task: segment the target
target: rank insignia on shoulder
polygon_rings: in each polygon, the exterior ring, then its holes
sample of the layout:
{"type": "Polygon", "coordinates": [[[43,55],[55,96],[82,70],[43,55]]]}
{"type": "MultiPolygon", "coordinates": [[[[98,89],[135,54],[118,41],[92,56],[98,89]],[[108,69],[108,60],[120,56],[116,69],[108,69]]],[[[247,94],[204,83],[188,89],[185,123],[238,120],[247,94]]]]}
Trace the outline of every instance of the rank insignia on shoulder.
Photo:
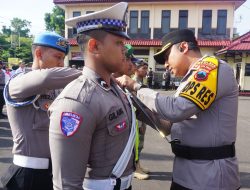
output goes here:
{"type": "Polygon", "coordinates": [[[74,134],[78,129],[82,121],[82,117],[79,115],[75,113],[71,112],[63,112],[61,115],[60,126],[61,124],[61,130],[64,135],[68,137],[74,135],[74,134]]]}
{"type": "Polygon", "coordinates": [[[126,122],[124,120],[123,122],[115,126],[115,127],[117,131],[121,131],[125,129],[126,128],[127,128],[126,122]]]}
{"type": "Polygon", "coordinates": [[[195,80],[199,81],[203,81],[207,80],[208,76],[208,73],[206,71],[202,70],[199,71],[198,70],[194,76],[195,80]]]}

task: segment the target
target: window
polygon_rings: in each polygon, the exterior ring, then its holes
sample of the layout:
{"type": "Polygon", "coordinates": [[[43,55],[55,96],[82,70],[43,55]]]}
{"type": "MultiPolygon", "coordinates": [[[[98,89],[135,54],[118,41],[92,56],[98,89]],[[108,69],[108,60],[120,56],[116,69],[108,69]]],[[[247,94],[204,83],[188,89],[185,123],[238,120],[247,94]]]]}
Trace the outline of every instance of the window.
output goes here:
{"type": "MultiPolygon", "coordinates": [[[[73,17],[81,16],[81,12],[79,11],[74,11],[73,13],[73,17]]],[[[75,27],[73,29],[73,34],[76,35],[77,33],[77,31],[75,27]]]]}
{"type": "Polygon", "coordinates": [[[149,32],[149,11],[141,11],[141,33],[146,34],[150,33],[149,32]]]}
{"type": "Polygon", "coordinates": [[[81,12],[79,11],[74,11],[73,13],[73,17],[81,16],[81,12]]]}
{"type": "Polygon", "coordinates": [[[217,34],[226,34],[226,30],[227,16],[227,10],[218,10],[217,26],[217,34]]]}
{"type": "Polygon", "coordinates": [[[138,32],[138,11],[130,11],[130,33],[134,34],[138,32]]]}
{"type": "Polygon", "coordinates": [[[212,10],[203,10],[203,14],[202,27],[202,33],[205,34],[211,34],[211,30],[212,18],[212,10]]]}
{"type": "Polygon", "coordinates": [[[188,27],[188,10],[180,10],[179,13],[179,29],[184,29],[188,27]]]}
{"type": "Polygon", "coordinates": [[[93,11],[86,11],[86,14],[89,14],[95,12],[93,11]]]}
{"type": "Polygon", "coordinates": [[[245,76],[250,76],[250,63],[246,63],[245,68],[245,76]]]}
{"type": "Polygon", "coordinates": [[[162,19],[161,23],[162,33],[165,34],[169,32],[170,30],[170,25],[171,15],[171,11],[169,10],[162,10],[162,19]]]}

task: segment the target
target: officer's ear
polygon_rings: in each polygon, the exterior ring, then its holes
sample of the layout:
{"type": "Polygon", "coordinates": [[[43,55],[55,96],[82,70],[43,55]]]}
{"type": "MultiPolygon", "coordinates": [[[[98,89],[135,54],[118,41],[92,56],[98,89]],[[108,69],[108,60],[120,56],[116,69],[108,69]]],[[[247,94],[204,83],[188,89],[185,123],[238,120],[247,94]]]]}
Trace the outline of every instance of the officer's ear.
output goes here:
{"type": "Polygon", "coordinates": [[[36,57],[40,59],[41,59],[42,55],[42,51],[41,48],[37,47],[35,50],[35,52],[34,52],[36,57]]]}
{"type": "Polygon", "coordinates": [[[185,42],[182,42],[180,43],[178,48],[181,53],[185,53],[189,50],[188,45],[188,43],[184,41],[185,42]]]}
{"type": "Polygon", "coordinates": [[[99,54],[99,50],[98,41],[96,39],[92,38],[88,41],[88,47],[89,51],[93,54],[99,54]]]}

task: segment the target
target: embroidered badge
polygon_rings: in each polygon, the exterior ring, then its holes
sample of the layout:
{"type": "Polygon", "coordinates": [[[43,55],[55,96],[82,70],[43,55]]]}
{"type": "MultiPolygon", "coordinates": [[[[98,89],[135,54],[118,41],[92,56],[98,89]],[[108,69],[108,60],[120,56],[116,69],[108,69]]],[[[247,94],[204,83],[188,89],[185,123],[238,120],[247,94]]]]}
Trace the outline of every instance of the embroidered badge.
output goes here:
{"type": "Polygon", "coordinates": [[[213,70],[217,68],[217,65],[216,65],[210,61],[202,61],[200,65],[200,69],[204,70],[209,73],[213,70]]]}
{"type": "Polygon", "coordinates": [[[63,112],[61,116],[60,124],[61,126],[61,130],[65,136],[71,136],[76,132],[80,125],[82,121],[82,117],[79,115],[75,113],[69,112],[63,112]]]}
{"type": "Polygon", "coordinates": [[[181,90],[179,94],[179,96],[184,97],[190,100],[203,110],[206,110],[214,101],[216,97],[217,91],[217,82],[218,70],[219,62],[217,58],[213,57],[206,57],[201,61],[200,66],[199,66],[197,71],[192,73],[188,79],[184,84],[184,86],[181,90]]]}
{"type": "Polygon", "coordinates": [[[117,131],[121,131],[125,129],[126,128],[127,128],[126,122],[124,120],[123,122],[115,126],[115,127],[117,131]]]}
{"type": "Polygon", "coordinates": [[[194,77],[195,79],[195,80],[199,81],[203,81],[207,80],[208,76],[208,73],[205,71],[201,70],[197,72],[194,77]]]}
{"type": "Polygon", "coordinates": [[[56,43],[58,46],[66,48],[68,45],[70,43],[63,38],[59,38],[61,39],[58,39],[57,43],[56,43]]]}

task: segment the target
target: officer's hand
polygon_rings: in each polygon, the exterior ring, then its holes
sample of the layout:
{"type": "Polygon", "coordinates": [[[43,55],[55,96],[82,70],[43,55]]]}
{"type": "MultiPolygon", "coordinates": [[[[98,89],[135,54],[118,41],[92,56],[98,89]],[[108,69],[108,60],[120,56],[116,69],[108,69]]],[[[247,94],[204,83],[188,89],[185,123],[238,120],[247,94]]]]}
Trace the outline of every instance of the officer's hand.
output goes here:
{"type": "Polygon", "coordinates": [[[128,90],[133,91],[137,91],[137,88],[139,84],[137,83],[132,79],[126,75],[124,75],[121,77],[116,78],[117,83],[123,88],[126,87],[128,90]]]}
{"type": "Polygon", "coordinates": [[[170,121],[162,119],[160,119],[161,128],[160,131],[166,136],[170,134],[171,132],[172,123],[170,121]]]}

